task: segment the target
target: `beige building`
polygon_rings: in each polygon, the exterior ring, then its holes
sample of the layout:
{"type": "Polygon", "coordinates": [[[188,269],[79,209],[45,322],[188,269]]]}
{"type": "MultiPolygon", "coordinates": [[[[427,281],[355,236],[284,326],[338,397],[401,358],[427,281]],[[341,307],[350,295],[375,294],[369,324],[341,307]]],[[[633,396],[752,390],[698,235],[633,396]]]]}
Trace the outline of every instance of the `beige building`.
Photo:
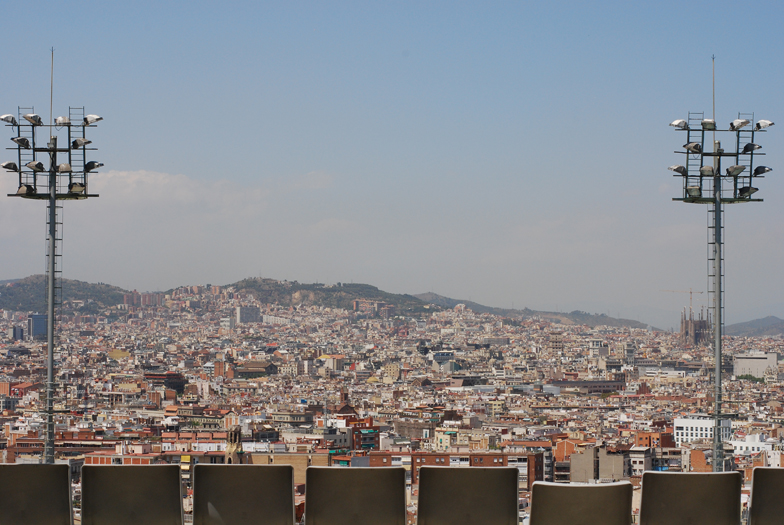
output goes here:
{"type": "Polygon", "coordinates": [[[318,453],[308,454],[292,454],[252,453],[250,456],[250,463],[257,465],[291,465],[294,469],[294,484],[302,484],[306,483],[306,469],[310,466],[330,466],[330,461],[329,454],[318,453]]]}

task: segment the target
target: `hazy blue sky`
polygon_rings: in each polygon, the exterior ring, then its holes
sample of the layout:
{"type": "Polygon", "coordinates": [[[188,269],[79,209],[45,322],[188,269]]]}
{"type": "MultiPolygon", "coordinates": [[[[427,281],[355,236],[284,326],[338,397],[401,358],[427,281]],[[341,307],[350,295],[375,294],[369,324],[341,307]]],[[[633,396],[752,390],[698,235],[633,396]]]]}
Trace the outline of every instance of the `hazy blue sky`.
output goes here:
{"type": "MultiPolygon", "coordinates": [[[[681,162],[682,135],[667,126],[671,120],[711,108],[711,54],[716,54],[717,120],[724,126],[742,110],[781,123],[759,140],[774,172],[758,184],[764,203],[731,206],[726,212],[727,321],[736,322],[771,314],[784,317],[784,206],[783,115],[784,5],[780,2],[232,2],[96,2],[5,3],[3,10],[5,46],[0,114],[31,105],[47,120],[49,113],[49,47],[55,47],[55,117],[77,104],[106,118],[90,135],[106,168],[90,180],[100,199],[65,204],[64,276],[143,290],[167,289],[182,284],[227,284],[247,276],[322,282],[367,282],[396,293],[434,292],[496,306],[570,311],[577,309],[635,318],[666,328],[674,327],[689,296],[660,290],[706,290],[706,207],[671,202],[681,188],[666,167],[681,162]]],[[[0,280],[44,271],[44,204],[5,197],[0,202],[0,280]]],[[[15,191],[14,175],[0,178],[0,194],[15,191]]],[[[705,294],[695,296],[695,305],[707,304],[705,294]]]]}

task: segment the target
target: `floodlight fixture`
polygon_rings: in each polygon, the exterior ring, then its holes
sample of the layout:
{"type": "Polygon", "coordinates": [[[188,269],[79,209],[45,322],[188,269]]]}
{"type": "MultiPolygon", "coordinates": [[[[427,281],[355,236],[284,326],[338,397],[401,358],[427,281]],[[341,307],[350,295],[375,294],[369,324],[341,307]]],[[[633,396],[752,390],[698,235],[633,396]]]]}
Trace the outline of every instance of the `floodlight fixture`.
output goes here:
{"type": "Polygon", "coordinates": [[[14,116],[10,114],[5,114],[1,116],[0,117],[0,121],[3,121],[8,123],[12,125],[12,126],[16,126],[17,122],[14,116]]]}
{"type": "Polygon", "coordinates": [[[742,154],[748,154],[756,150],[761,148],[761,146],[753,143],[748,143],[743,147],[742,154]]]}
{"type": "Polygon", "coordinates": [[[758,121],[755,126],[755,130],[759,130],[764,129],[771,126],[775,124],[774,122],[767,120],[762,119],[758,121]]]}
{"type": "Polygon", "coordinates": [[[92,141],[84,138],[76,138],[72,143],[72,149],[77,149],[92,143],[92,141]]]}
{"type": "Polygon", "coordinates": [[[57,170],[58,173],[68,173],[72,172],[72,168],[70,164],[68,163],[62,163],[58,165],[57,170]]]}
{"type": "Polygon", "coordinates": [[[23,115],[23,118],[29,122],[34,126],[42,126],[43,122],[40,116],[36,114],[32,113],[28,114],[23,115]]]}
{"type": "Polygon", "coordinates": [[[70,125],[70,120],[68,117],[64,116],[60,116],[55,119],[55,125],[58,126],[65,126],[70,125]]]}
{"type": "Polygon", "coordinates": [[[86,125],[90,125],[102,120],[104,118],[97,115],[91,114],[90,115],[86,115],[83,120],[85,126],[86,125]]]}
{"type": "Polygon", "coordinates": [[[698,186],[686,186],[686,191],[689,197],[697,197],[697,198],[701,197],[701,188],[698,186]]]}
{"type": "Polygon", "coordinates": [[[738,118],[740,119],[735,119],[730,125],[730,131],[736,131],[742,128],[750,123],[750,121],[746,119],[742,119],[738,118]]]}
{"type": "Polygon", "coordinates": [[[35,172],[41,172],[45,170],[45,168],[42,162],[40,161],[31,161],[26,164],[26,166],[35,172]]]}
{"type": "Polygon", "coordinates": [[[743,187],[738,190],[738,196],[742,198],[750,197],[750,196],[758,191],[758,189],[750,186],[745,186],[747,187],[743,187]]]}
{"type": "Polygon", "coordinates": [[[668,169],[677,173],[684,176],[687,175],[687,171],[685,167],[681,165],[674,165],[669,167],[668,168],[668,169]]]}
{"type": "Polygon", "coordinates": [[[760,176],[768,172],[772,171],[772,168],[770,168],[766,166],[759,166],[755,168],[753,172],[753,176],[760,176]]]}
{"type": "Polygon", "coordinates": [[[683,147],[688,151],[693,153],[698,154],[702,153],[702,146],[700,143],[696,142],[689,142],[691,143],[684,144],[683,147]]]}
{"type": "Polygon", "coordinates": [[[89,172],[95,169],[97,169],[104,166],[104,164],[96,161],[90,161],[85,164],[84,169],[85,167],[85,172],[89,172]]]}
{"type": "Polygon", "coordinates": [[[674,127],[678,129],[681,129],[688,130],[689,128],[687,121],[682,119],[678,119],[670,123],[669,125],[674,127]]]}
{"type": "Polygon", "coordinates": [[[703,130],[706,130],[710,131],[712,130],[716,130],[716,124],[715,120],[711,119],[702,119],[701,123],[703,130]]]}
{"type": "Polygon", "coordinates": [[[0,166],[5,169],[11,171],[18,171],[18,167],[16,163],[11,161],[6,161],[8,162],[3,162],[0,166]]]}
{"type": "Polygon", "coordinates": [[[735,165],[731,166],[726,169],[726,173],[728,177],[736,177],[742,173],[746,168],[746,166],[740,165],[735,165]]]}
{"type": "Polygon", "coordinates": [[[711,177],[715,176],[715,171],[713,167],[714,166],[707,165],[706,166],[702,166],[699,170],[700,174],[700,176],[707,177],[711,177]]]}
{"type": "Polygon", "coordinates": [[[84,183],[77,182],[73,182],[68,185],[69,193],[84,193],[86,189],[86,185],[84,183]]]}
{"type": "Polygon", "coordinates": [[[16,143],[16,144],[22,148],[26,149],[30,149],[30,142],[28,138],[24,137],[12,137],[11,140],[16,143]]]}
{"type": "Polygon", "coordinates": [[[30,195],[34,195],[36,194],[36,190],[34,186],[33,185],[25,184],[21,184],[16,193],[16,195],[25,196],[30,195]]]}

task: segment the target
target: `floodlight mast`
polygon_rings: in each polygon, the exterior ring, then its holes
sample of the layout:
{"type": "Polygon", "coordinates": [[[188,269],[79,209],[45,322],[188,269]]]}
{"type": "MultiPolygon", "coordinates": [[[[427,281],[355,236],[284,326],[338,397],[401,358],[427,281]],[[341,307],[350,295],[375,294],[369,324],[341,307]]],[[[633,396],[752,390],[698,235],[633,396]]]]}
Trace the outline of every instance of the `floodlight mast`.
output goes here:
{"type": "MultiPolygon", "coordinates": [[[[713,198],[714,237],[713,250],[714,274],[714,405],[713,466],[713,472],[724,472],[723,442],[721,438],[721,400],[722,330],[723,323],[722,306],[722,249],[723,245],[722,230],[721,174],[721,156],[715,156],[714,161],[713,198]]],[[[715,140],[715,127],[713,133],[714,153],[718,153],[720,149],[719,141],[715,140]]]]}
{"type": "Polygon", "coordinates": [[[759,178],[772,169],[765,166],[754,167],[754,157],[765,153],[755,153],[760,147],[754,143],[754,135],[774,124],[770,121],[760,120],[755,127],[753,114],[749,114],[750,119],[743,118],[744,114],[739,114],[726,130],[717,129],[714,110],[714,119],[702,119],[703,113],[690,113],[688,119],[673,121],[670,125],[681,131],[685,131],[688,137],[683,151],[675,152],[687,155],[685,165],[676,165],[668,168],[683,179],[683,196],[672,200],[690,203],[707,204],[713,216],[712,224],[713,234],[711,245],[713,288],[714,332],[714,398],[713,471],[722,472],[724,467],[721,415],[722,392],[721,387],[723,308],[722,266],[723,256],[722,216],[724,204],[751,202],[762,202],[762,199],[750,198],[758,190],[752,186],[753,180],[759,178]],[[725,152],[720,143],[715,137],[717,132],[735,133],[735,152],[725,152]],[[734,157],[735,163],[727,169],[725,175],[721,171],[721,157],[734,157]],[[704,148],[706,130],[713,134],[713,148],[704,148]],[[703,189],[712,185],[712,195],[703,197],[703,189]],[[706,157],[713,157],[712,167],[705,164],[706,157]],[[722,187],[725,179],[732,183],[726,188],[722,187]],[[743,128],[750,123],[752,127],[744,132],[743,128]],[[750,139],[745,145],[740,145],[750,139]]]}
{"type": "Polygon", "coordinates": [[[55,266],[56,244],[56,212],[57,198],[56,194],[57,184],[56,157],[57,137],[52,135],[48,144],[50,157],[48,215],[49,228],[47,241],[48,245],[47,272],[48,276],[47,289],[47,364],[46,403],[46,437],[44,451],[44,463],[49,464],[54,463],[54,350],[55,310],[55,266]]]}
{"type": "MultiPolygon", "coordinates": [[[[46,414],[46,433],[44,444],[43,463],[54,464],[55,441],[54,436],[54,396],[55,392],[54,369],[55,307],[57,303],[58,275],[57,258],[62,256],[57,252],[58,224],[63,221],[58,219],[58,200],[82,200],[99,195],[88,193],[88,172],[96,173],[85,164],[86,151],[96,149],[86,147],[90,142],[85,139],[86,127],[95,127],[93,123],[103,119],[94,115],[89,115],[76,125],[72,122],[75,116],[84,116],[84,108],[69,108],[69,118],[58,117],[55,124],[45,125],[31,107],[25,115],[22,108],[18,108],[19,120],[10,115],[3,115],[0,119],[18,135],[10,139],[16,144],[17,155],[18,163],[4,162],[3,167],[18,174],[19,190],[7,196],[48,201],[47,262],[47,349],[46,414]],[[39,193],[39,173],[43,174],[43,167],[36,158],[39,153],[48,155],[50,164],[47,177],[48,191],[39,193]],[[40,127],[48,127],[50,135],[47,147],[37,147],[35,129],[40,127]],[[67,148],[59,148],[55,129],[65,127],[68,135],[67,148]],[[57,153],[68,154],[67,168],[58,166],[57,153]],[[24,164],[28,158],[33,159],[24,164]]],[[[96,168],[104,165],[96,162],[96,168]]]]}

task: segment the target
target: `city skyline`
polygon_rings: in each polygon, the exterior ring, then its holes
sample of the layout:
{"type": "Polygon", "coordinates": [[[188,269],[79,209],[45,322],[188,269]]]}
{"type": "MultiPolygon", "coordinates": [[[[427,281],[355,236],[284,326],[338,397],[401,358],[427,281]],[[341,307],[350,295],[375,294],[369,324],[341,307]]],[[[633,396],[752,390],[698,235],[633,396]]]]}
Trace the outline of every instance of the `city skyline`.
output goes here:
{"type": "MultiPolygon", "coordinates": [[[[757,2],[740,13],[698,5],[641,7],[607,3],[602,8],[497,4],[493,9],[440,3],[385,6],[317,4],[216,7],[202,4],[186,11],[169,4],[138,10],[117,6],[66,7],[52,4],[35,18],[47,35],[8,57],[6,90],[0,95],[1,113],[32,104],[48,120],[49,48],[55,47],[54,117],[77,104],[105,117],[93,134],[106,167],[90,181],[100,199],[65,205],[64,277],[143,290],[166,289],[186,284],[229,283],[251,276],[314,282],[365,282],[394,293],[435,293],[497,307],[599,312],[672,328],[689,297],[660,290],[707,290],[705,209],[670,202],[679,185],[667,170],[682,138],[666,125],[690,111],[710,111],[710,55],[716,54],[718,123],[725,126],[741,111],[755,111],[757,118],[780,119],[777,23],[782,6],[757,2]],[[77,22],[86,32],[77,40],[55,28],[77,22]]],[[[765,162],[775,170],[759,184],[763,206],[740,206],[727,215],[727,324],[784,313],[780,268],[784,253],[784,187],[779,181],[781,134],[774,127],[764,140],[765,162]]],[[[7,197],[0,208],[0,280],[43,272],[44,235],[39,207],[7,197]]],[[[0,178],[2,193],[15,192],[13,175],[0,178]]],[[[7,33],[20,42],[26,28],[18,23],[7,33]]],[[[20,7],[10,6],[9,19],[23,20],[20,7]]],[[[705,294],[695,297],[695,308],[707,304],[705,294]]]]}

